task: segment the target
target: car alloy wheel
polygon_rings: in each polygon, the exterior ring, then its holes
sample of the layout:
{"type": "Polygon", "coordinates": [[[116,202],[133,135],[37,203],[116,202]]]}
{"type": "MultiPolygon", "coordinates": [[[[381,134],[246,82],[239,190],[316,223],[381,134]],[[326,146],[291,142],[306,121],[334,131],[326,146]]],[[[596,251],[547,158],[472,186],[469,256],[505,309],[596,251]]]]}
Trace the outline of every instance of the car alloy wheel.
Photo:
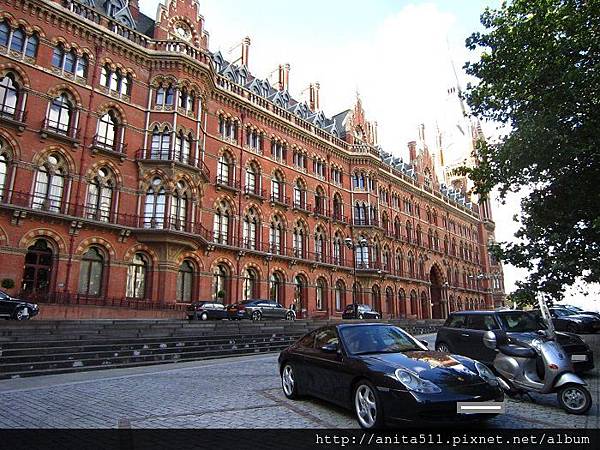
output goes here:
{"type": "Polygon", "coordinates": [[[29,319],[29,315],[27,310],[25,309],[27,308],[21,308],[19,309],[18,309],[15,315],[16,320],[20,321],[27,320],[29,319]]]}
{"type": "Polygon", "coordinates": [[[252,314],[252,320],[256,321],[260,321],[262,316],[262,314],[258,311],[254,311],[252,314]]]}
{"type": "Polygon", "coordinates": [[[208,316],[206,312],[204,312],[200,317],[200,318],[202,321],[206,321],[208,320],[208,316]]]}
{"type": "Polygon", "coordinates": [[[287,313],[285,318],[287,319],[285,320],[291,321],[295,320],[295,315],[294,317],[293,311],[292,313],[291,311],[287,313]]]}
{"type": "Polygon", "coordinates": [[[285,396],[290,399],[294,399],[298,397],[297,390],[297,385],[294,372],[293,365],[287,364],[282,371],[281,375],[282,379],[282,386],[285,396]]]}
{"type": "Polygon", "coordinates": [[[365,429],[375,429],[380,427],[383,422],[381,415],[382,415],[379,405],[379,401],[374,387],[370,383],[363,381],[356,388],[354,396],[354,403],[356,416],[361,427],[365,429]]]}
{"type": "Polygon", "coordinates": [[[449,353],[450,353],[450,351],[449,346],[445,343],[441,343],[437,345],[436,349],[438,352],[449,353]]]}
{"type": "Polygon", "coordinates": [[[571,414],[580,415],[586,414],[592,405],[592,399],[588,390],[583,386],[575,384],[568,384],[562,387],[561,387],[558,393],[558,401],[561,408],[571,414]]]}
{"type": "Polygon", "coordinates": [[[363,314],[359,314],[358,317],[359,320],[363,320],[364,318],[363,314]]]}

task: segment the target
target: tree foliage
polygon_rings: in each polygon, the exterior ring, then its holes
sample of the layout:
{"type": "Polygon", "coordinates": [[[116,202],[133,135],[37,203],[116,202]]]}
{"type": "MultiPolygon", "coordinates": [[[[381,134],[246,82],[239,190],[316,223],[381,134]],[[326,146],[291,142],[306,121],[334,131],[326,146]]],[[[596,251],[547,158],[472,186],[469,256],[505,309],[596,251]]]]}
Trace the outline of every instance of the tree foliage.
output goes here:
{"type": "Polygon", "coordinates": [[[509,192],[525,192],[520,220],[521,224],[515,243],[503,243],[497,250],[502,259],[517,267],[529,269],[530,276],[520,284],[519,298],[526,298],[525,291],[542,293],[556,298],[580,276],[587,282],[600,282],[600,55],[600,0],[515,0],[496,9],[486,9],[480,20],[486,31],[473,34],[467,41],[467,47],[482,53],[478,61],[466,63],[465,70],[478,81],[468,85],[465,96],[473,114],[481,119],[498,122],[510,131],[496,143],[479,145],[476,152],[480,162],[479,167],[468,169],[469,175],[475,182],[477,193],[486,196],[497,186],[503,199],[509,192]]]}

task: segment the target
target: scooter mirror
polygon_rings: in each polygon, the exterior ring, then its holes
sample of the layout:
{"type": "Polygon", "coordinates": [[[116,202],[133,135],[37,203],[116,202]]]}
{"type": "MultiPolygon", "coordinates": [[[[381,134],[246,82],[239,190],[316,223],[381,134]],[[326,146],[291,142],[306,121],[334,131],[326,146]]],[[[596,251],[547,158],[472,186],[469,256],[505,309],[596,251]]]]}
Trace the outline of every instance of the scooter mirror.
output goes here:
{"type": "Polygon", "coordinates": [[[483,342],[486,347],[492,350],[495,350],[497,346],[496,336],[494,332],[492,331],[488,331],[484,333],[483,338],[483,342]]]}

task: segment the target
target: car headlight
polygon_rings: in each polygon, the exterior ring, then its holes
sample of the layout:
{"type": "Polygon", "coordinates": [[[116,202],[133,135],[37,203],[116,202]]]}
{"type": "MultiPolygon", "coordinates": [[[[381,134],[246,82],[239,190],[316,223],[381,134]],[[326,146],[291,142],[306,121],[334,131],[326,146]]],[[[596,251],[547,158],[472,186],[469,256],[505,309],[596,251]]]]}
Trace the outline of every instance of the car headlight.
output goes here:
{"type": "Polygon", "coordinates": [[[395,370],[395,378],[403,384],[408,390],[420,393],[436,394],[441,392],[441,389],[436,385],[430,381],[422,379],[416,375],[406,370],[400,369],[395,370]]]}
{"type": "Polygon", "coordinates": [[[480,377],[486,381],[489,384],[493,386],[498,386],[499,383],[494,373],[485,365],[479,362],[475,362],[475,367],[480,377]]]}
{"type": "Polygon", "coordinates": [[[528,344],[537,351],[539,352],[540,348],[544,341],[540,339],[534,339],[528,344]]]}

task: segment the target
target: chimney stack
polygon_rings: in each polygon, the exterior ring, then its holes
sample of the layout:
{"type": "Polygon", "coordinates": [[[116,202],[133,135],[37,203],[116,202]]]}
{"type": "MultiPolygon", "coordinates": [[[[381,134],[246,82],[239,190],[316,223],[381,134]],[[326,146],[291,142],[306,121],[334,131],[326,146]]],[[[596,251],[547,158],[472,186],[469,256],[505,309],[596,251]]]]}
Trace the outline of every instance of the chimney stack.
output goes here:
{"type": "Polygon", "coordinates": [[[288,91],[289,89],[289,82],[290,64],[287,64],[283,65],[279,65],[279,90],[282,91],[288,91]]]}
{"type": "Polygon", "coordinates": [[[249,61],[249,50],[251,43],[251,41],[249,37],[245,37],[242,42],[242,50],[241,63],[243,66],[248,67],[249,61]]]}
{"type": "Polygon", "coordinates": [[[417,145],[416,141],[410,141],[408,144],[409,154],[409,158],[411,163],[415,161],[417,158],[417,145]]]}
{"type": "Polygon", "coordinates": [[[309,87],[309,106],[311,110],[316,112],[320,110],[320,82],[311,83],[309,87]]]}

